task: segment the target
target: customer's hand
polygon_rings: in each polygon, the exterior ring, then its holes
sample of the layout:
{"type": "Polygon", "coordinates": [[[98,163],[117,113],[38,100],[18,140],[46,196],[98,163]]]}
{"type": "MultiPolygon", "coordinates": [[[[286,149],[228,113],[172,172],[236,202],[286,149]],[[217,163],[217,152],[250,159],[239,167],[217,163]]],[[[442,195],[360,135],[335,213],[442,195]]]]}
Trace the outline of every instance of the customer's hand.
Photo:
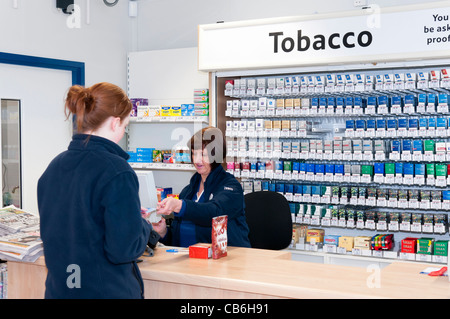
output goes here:
{"type": "Polygon", "coordinates": [[[142,218],[147,219],[151,212],[146,209],[147,208],[141,207],[141,214],[142,218]]]}
{"type": "Polygon", "coordinates": [[[166,222],[165,218],[161,218],[161,220],[157,223],[152,223],[153,230],[157,232],[160,236],[162,238],[164,238],[167,232],[167,229],[166,222]]]}
{"type": "Polygon", "coordinates": [[[178,199],[172,197],[168,197],[163,200],[157,204],[157,213],[163,215],[168,215],[174,212],[178,213],[181,209],[182,205],[182,201],[178,199]]]}

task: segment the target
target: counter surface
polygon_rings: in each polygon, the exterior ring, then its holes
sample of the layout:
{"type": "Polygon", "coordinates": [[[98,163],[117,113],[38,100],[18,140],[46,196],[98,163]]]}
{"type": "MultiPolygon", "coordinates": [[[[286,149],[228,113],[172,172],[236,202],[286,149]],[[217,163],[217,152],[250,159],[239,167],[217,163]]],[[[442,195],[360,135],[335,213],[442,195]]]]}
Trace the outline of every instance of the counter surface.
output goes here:
{"type": "Polygon", "coordinates": [[[448,277],[432,277],[419,273],[430,265],[397,261],[381,269],[374,262],[374,267],[365,268],[293,261],[289,252],[242,248],[228,247],[228,256],[217,260],[189,258],[187,254],[175,254],[167,252],[165,247],[155,249],[155,256],[147,258],[139,265],[146,284],[146,297],[159,298],[194,298],[193,292],[197,298],[210,296],[212,298],[233,297],[302,298],[450,298],[450,283],[448,277]]]}
{"type": "MultiPolygon", "coordinates": [[[[448,277],[433,277],[421,274],[419,272],[430,266],[425,264],[396,261],[380,270],[375,262],[373,267],[365,268],[304,262],[291,260],[291,254],[286,251],[275,251],[256,249],[228,247],[228,256],[217,260],[189,258],[188,253],[172,253],[165,251],[171,247],[159,247],[155,249],[153,257],[143,256],[139,265],[144,281],[146,298],[184,298],[188,299],[203,298],[450,298],[450,283],[448,277]]],[[[46,271],[44,260],[42,256],[36,263],[8,262],[9,298],[42,298],[44,294],[44,286],[46,271]]]]}

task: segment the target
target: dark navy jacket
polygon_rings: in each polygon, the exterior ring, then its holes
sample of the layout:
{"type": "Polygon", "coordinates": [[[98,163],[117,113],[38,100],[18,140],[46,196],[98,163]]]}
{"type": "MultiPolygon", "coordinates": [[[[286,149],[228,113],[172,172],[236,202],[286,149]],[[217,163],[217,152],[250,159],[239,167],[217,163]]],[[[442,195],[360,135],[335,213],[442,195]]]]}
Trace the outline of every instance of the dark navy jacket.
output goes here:
{"type": "Polygon", "coordinates": [[[90,136],[87,143],[88,135],[79,134],[74,136],[67,150],[55,157],[38,181],[38,204],[40,216],[40,230],[43,243],[45,260],[48,270],[45,298],[143,298],[143,281],[135,260],[145,252],[147,242],[155,239],[155,233],[150,225],[141,217],[138,190],[138,180],[136,174],[127,162],[128,154],[113,142],[101,137],[90,136]]]}
{"type": "Polygon", "coordinates": [[[246,222],[244,200],[242,187],[235,177],[227,172],[220,166],[211,171],[204,184],[203,202],[196,202],[191,199],[198,190],[199,184],[201,179],[201,175],[197,173],[193,175],[188,185],[180,192],[179,198],[184,200],[185,209],[182,217],[176,216],[179,214],[174,214],[174,219],[172,222],[167,234],[162,242],[167,245],[180,246],[180,226],[183,220],[188,220],[195,224],[195,229],[196,239],[198,243],[211,243],[212,222],[212,218],[222,215],[228,215],[228,223],[227,227],[228,241],[228,246],[250,247],[248,236],[249,229],[246,222]]]}

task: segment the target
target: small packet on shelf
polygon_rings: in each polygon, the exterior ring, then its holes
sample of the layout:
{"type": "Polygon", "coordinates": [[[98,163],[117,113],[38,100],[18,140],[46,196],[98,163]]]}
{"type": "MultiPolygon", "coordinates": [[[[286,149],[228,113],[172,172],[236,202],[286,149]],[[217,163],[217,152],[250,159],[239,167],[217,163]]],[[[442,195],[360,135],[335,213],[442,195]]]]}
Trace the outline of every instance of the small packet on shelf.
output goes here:
{"type": "Polygon", "coordinates": [[[212,219],[212,259],[218,259],[227,256],[227,223],[228,215],[222,215],[212,219]]]}

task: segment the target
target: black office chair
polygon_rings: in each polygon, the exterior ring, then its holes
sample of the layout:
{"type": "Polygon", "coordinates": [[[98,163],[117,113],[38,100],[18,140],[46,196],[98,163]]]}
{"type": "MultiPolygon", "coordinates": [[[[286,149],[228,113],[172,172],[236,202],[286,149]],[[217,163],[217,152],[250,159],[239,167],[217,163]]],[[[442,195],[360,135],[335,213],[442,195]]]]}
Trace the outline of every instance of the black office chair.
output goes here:
{"type": "Polygon", "coordinates": [[[260,191],[258,192],[249,193],[244,196],[245,204],[245,210],[247,222],[249,229],[249,238],[252,248],[256,248],[276,250],[287,248],[291,242],[292,238],[292,219],[289,204],[285,197],[278,193],[270,191],[260,191]]]}

